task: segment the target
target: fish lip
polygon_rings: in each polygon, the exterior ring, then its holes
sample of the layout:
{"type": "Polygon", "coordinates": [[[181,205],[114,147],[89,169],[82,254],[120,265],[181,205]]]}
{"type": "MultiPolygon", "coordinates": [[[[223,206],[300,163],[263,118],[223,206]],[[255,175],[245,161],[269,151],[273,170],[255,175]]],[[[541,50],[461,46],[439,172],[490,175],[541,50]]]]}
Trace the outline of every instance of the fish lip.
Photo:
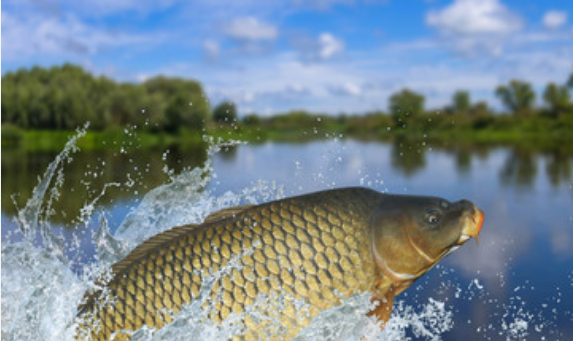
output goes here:
{"type": "Polygon", "coordinates": [[[459,246],[463,244],[469,240],[470,238],[471,240],[471,236],[466,234],[462,233],[460,237],[454,244],[454,246],[459,246]]]}
{"type": "Polygon", "coordinates": [[[467,217],[461,232],[460,238],[453,244],[458,246],[463,244],[473,237],[478,244],[478,238],[482,228],[484,219],[484,215],[483,211],[474,206],[474,211],[472,215],[467,217]]]}

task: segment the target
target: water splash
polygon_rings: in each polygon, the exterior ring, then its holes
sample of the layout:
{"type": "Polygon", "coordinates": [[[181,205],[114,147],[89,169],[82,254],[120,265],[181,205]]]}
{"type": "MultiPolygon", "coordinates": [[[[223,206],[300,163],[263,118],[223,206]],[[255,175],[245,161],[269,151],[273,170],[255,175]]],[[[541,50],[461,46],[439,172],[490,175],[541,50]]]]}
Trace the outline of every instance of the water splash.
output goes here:
{"type": "Polygon", "coordinates": [[[2,323],[1,330],[2,340],[73,340],[73,331],[70,323],[75,315],[75,306],[83,296],[86,286],[59,257],[45,250],[38,248],[27,242],[22,242],[13,244],[2,245],[2,323]]]}
{"type": "MultiPolygon", "coordinates": [[[[2,244],[2,321],[1,334],[3,340],[74,340],[76,310],[85,291],[94,286],[94,280],[108,269],[110,265],[127,254],[135,246],[147,238],[174,226],[201,222],[209,213],[231,206],[254,204],[284,197],[284,188],[274,183],[259,181],[237,193],[229,192],[216,196],[206,188],[216,176],[212,163],[214,155],[222,148],[237,144],[208,139],[207,161],[203,166],[192,169],[185,169],[178,174],[166,166],[165,171],[169,176],[168,182],[148,192],[129,216],[121,223],[116,232],[112,233],[105,213],[98,212],[99,201],[110,187],[132,187],[135,180],[128,175],[126,183],[106,183],[98,194],[80,210],[78,224],[87,229],[91,220],[97,215],[97,228],[91,238],[96,248],[96,262],[82,265],[81,271],[73,271],[71,265],[74,261],[66,258],[66,246],[61,236],[55,236],[49,219],[52,213],[52,202],[57,201],[64,186],[63,166],[73,161],[72,154],[78,151],[77,142],[86,132],[86,125],[73,136],[64,149],[48,167],[25,207],[18,212],[19,231],[25,237],[23,242],[2,244]]],[[[344,299],[341,305],[321,313],[297,336],[295,340],[442,340],[455,326],[454,303],[436,299],[425,300],[415,304],[398,299],[391,319],[382,332],[377,321],[365,315],[371,308],[368,295],[363,294],[344,299]]],[[[208,340],[228,339],[244,333],[244,316],[232,314],[221,324],[214,323],[208,318],[210,311],[205,308],[205,302],[211,295],[212,285],[221,274],[214,274],[202,288],[200,298],[182,309],[170,324],[160,330],[144,327],[133,334],[132,340],[187,340],[191,334],[195,339],[208,340]]],[[[524,339],[532,335],[543,336],[550,323],[523,308],[521,303],[515,298],[513,304],[501,307],[504,312],[496,326],[477,326],[478,335],[491,339],[494,333],[506,340],[524,339]]],[[[462,287],[456,286],[454,300],[471,301],[478,297],[484,299],[485,286],[476,279],[462,287]]],[[[327,178],[336,171],[335,165],[340,162],[340,155],[335,152],[323,154],[331,162],[316,175],[327,188],[336,184],[327,178]]],[[[284,298],[263,296],[257,298],[257,303],[245,313],[257,318],[265,318],[257,315],[258,308],[264,309],[269,303],[280,304],[284,298]]],[[[279,336],[281,332],[279,326],[275,326],[270,336],[279,336]]],[[[300,307],[304,311],[304,302],[299,302],[300,307]]]]}
{"type": "Polygon", "coordinates": [[[72,136],[66,144],[62,152],[60,152],[47,168],[43,176],[33,191],[32,197],[26,204],[24,208],[18,210],[17,221],[19,230],[29,242],[35,242],[38,232],[42,235],[41,244],[50,251],[51,254],[63,259],[65,252],[63,248],[63,239],[51,233],[49,218],[54,214],[52,207],[52,202],[59,199],[60,190],[64,183],[63,164],[74,161],[71,155],[79,150],[76,144],[78,140],[86,134],[89,123],[87,123],[82,128],[77,129],[77,134],[72,136]],[[56,179],[52,186],[52,181],[55,175],[56,179]],[[46,197],[49,190],[49,195],[46,199],[46,197]]]}

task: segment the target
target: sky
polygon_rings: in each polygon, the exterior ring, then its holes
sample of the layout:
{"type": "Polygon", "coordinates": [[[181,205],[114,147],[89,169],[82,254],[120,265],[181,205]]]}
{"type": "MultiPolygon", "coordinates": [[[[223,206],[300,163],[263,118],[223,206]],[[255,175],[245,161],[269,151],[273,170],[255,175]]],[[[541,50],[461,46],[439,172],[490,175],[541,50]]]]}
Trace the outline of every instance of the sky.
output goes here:
{"type": "Polygon", "coordinates": [[[494,93],[495,87],[516,78],[530,82],[538,93],[538,104],[542,105],[541,94],[548,82],[565,83],[573,68],[573,0],[447,0],[237,0],[231,1],[197,0],[98,0],[76,1],[48,0],[4,0],[2,4],[1,29],[1,74],[24,67],[61,65],[66,62],[77,64],[96,75],[103,75],[119,81],[138,82],[160,74],[195,79],[202,83],[213,105],[227,99],[237,103],[240,114],[253,113],[267,115],[298,109],[335,114],[387,110],[389,96],[405,87],[426,95],[426,108],[440,108],[450,103],[454,90],[470,91],[472,101],[485,100],[494,108],[502,108],[494,93]]]}

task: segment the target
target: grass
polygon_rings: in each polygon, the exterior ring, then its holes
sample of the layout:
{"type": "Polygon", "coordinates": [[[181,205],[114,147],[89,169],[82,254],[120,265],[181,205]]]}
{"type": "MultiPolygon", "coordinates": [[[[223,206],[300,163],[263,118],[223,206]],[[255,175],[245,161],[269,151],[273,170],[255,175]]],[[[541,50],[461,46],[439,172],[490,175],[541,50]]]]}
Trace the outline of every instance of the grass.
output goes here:
{"type": "MultiPolygon", "coordinates": [[[[368,124],[355,127],[338,122],[316,127],[277,126],[253,125],[209,124],[205,131],[195,131],[183,128],[176,133],[156,132],[137,132],[134,137],[134,131],[119,129],[112,129],[104,131],[90,131],[78,142],[78,146],[85,150],[105,150],[117,145],[136,146],[143,149],[178,145],[182,146],[203,144],[203,134],[210,135],[216,139],[229,140],[240,140],[252,143],[261,143],[268,140],[296,143],[342,135],[352,138],[375,140],[390,140],[401,138],[439,143],[456,143],[490,145],[515,145],[539,148],[560,148],[564,145],[573,145],[573,118],[558,121],[540,118],[519,121],[506,117],[500,117],[476,127],[475,121],[460,120],[454,125],[443,119],[441,121],[433,120],[430,126],[427,121],[420,120],[412,123],[408,129],[391,129],[385,128],[384,122],[374,125],[368,124]]],[[[31,130],[21,130],[12,126],[2,125],[2,148],[17,148],[29,151],[60,151],[74,131],[31,130]]]]}

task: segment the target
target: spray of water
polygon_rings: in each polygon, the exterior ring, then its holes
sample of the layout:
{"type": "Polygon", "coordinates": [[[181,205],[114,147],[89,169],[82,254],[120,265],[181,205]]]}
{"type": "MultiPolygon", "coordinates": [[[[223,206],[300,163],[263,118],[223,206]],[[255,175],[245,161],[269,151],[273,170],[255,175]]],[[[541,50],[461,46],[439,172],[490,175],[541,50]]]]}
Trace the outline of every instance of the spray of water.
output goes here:
{"type": "MultiPolygon", "coordinates": [[[[165,167],[170,181],[146,193],[136,209],[123,220],[115,235],[111,233],[105,214],[97,211],[98,203],[109,187],[129,187],[134,184],[130,176],[125,183],[110,183],[105,185],[95,197],[81,209],[77,223],[87,228],[92,220],[97,220],[97,227],[91,237],[96,249],[95,263],[81,264],[81,271],[72,271],[72,265],[77,260],[69,258],[66,248],[79,247],[78,241],[65,245],[62,237],[54,234],[51,228],[52,203],[58,199],[64,186],[63,166],[73,161],[72,154],[78,151],[76,143],[86,132],[87,125],[77,132],[46,170],[25,207],[19,210],[17,219],[20,233],[24,236],[23,241],[2,243],[2,340],[74,340],[77,309],[86,290],[95,288],[96,279],[102,277],[112,264],[123,257],[138,244],[153,235],[178,225],[200,223],[210,213],[226,207],[244,204],[254,204],[284,197],[283,187],[273,183],[258,182],[238,193],[229,192],[216,197],[205,188],[216,175],[211,160],[221,148],[238,143],[207,140],[209,146],[207,161],[202,167],[184,170],[177,174],[165,167]]],[[[453,312],[447,304],[433,299],[411,306],[398,299],[391,319],[382,332],[376,319],[365,315],[372,308],[368,294],[357,294],[342,301],[341,305],[320,313],[302,331],[295,340],[408,340],[412,339],[441,340],[443,335],[454,327],[453,312]]],[[[245,317],[266,324],[263,337],[278,338],[284,333],[280,322],[260,312],[274,305],[273,309],[280,310],[283,304],[294,304],[304,316],[305,304],[285,295],[278,297],[259,296],[254,305],[246,310],[243,316],[232,314],[220,325],[209,320],[213,284],[222,276],[241,266],[240,262],[231,262],[225,267],[205,278],[199,298],[185,307],[176,315],[171,323],[160,330],[145,327],[132,333],[132,340],[188,340],[190,335],[196,340],[220,340],[242,335],[245,330],[245,317]]],[[[500,331],[509,339],[525,338],[528,334],[530,317],[525,314],[517,315],[503,316],[500,331]]],[[[484,290],[476,285],[475,289],[468,288],[468,292],[484,290]]]]}

